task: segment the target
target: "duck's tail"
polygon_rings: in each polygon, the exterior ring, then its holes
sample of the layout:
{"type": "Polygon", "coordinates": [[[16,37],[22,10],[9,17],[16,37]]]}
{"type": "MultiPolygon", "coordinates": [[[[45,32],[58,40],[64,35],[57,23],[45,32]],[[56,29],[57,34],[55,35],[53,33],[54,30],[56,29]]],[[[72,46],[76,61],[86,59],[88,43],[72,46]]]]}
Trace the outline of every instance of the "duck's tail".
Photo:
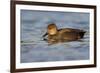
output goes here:
{"type": "Polygon", "coordinates": [[[83,38],[85,33],[87,32],[85,31],[81,31],[80,33],[79,31],[80,38],[83,38]]]}

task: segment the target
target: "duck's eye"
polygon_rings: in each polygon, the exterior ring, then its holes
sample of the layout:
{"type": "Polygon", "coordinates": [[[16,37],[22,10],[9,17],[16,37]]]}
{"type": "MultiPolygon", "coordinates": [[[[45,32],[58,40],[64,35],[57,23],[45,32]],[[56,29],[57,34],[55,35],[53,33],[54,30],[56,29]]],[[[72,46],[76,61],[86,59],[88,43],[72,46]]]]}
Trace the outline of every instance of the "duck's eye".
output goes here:
{"type": "Polygon", "coordinates": [[[53,28],[48,28],[51,29],[53,28]]]}

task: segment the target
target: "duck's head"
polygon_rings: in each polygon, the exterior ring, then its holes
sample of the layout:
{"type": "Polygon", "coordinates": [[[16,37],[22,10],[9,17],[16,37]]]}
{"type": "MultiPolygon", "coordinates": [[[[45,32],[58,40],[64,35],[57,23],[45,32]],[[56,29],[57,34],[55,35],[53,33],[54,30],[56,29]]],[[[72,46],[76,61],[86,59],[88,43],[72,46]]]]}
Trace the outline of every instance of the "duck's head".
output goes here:
{"type": "Polygon", "coordinates": [[[47,28],[47,32],[49,35],[53,35],[57,33],[57,26],[53,23],[51,24],[49,24],[47,28]]]}

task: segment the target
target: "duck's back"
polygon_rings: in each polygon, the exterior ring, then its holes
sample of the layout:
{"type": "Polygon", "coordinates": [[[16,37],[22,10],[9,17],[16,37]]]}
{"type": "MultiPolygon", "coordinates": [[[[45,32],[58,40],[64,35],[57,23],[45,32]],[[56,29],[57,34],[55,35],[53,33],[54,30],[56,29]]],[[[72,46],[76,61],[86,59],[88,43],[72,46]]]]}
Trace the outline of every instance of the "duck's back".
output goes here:
{"type": "Polygon", "coordinates": [[[61,39],[61,40],[66,41],[70,41],[77,40],[83,38],[85,31],[78,29],[66,28],[62,29],[59,30],[59,35],[61,39]]]}

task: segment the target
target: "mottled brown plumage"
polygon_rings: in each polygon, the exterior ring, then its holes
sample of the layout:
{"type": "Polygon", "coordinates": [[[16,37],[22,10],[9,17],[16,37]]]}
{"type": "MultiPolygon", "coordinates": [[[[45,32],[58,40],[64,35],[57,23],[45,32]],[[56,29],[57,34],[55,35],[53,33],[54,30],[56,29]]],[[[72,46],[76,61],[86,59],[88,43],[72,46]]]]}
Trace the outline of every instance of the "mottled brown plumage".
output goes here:
{"type": "Polygon", "coordinates": [[[47,39],[48,43],[57,43],[62,42],[73,41],[83,38],[85,31],[78,29],[69,28],[57,29],[57,26],[54,24],[49,24],[47,28],[47,33],[43,36],[44,38],[47,34],[47,39]]]}

